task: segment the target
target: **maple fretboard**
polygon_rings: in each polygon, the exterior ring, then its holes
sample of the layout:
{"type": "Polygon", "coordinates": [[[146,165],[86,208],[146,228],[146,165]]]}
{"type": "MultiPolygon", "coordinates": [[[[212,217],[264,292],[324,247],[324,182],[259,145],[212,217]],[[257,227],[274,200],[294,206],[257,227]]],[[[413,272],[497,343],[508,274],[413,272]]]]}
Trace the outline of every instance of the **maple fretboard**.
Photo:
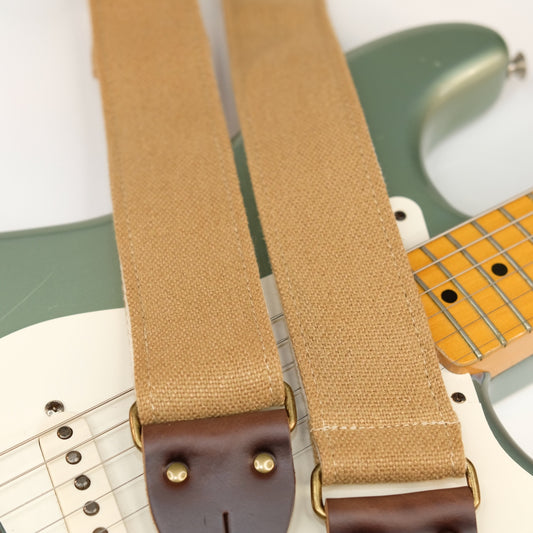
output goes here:
{"type": "Polygon", "coordinates": [[[444,365],[460,372],[489,371],[496,374],[533,353],[533,289],[533,193],[529,193],[490,212],[468,222],[444,234],[409,252],[408,256],[429,322],[432,334],[444,365]]]}

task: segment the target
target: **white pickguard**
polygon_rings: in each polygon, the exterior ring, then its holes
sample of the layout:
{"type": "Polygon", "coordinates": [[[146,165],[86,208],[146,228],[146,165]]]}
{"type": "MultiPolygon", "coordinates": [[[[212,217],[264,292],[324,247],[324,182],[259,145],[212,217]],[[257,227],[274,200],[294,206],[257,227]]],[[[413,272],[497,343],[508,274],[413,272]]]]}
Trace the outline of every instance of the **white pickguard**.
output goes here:
{"type": "MultiPolygon", "coordinates": [[[[83,412],[133,387],[133,376],[124,309],[115,309],[71,316],[34,325],[0,339],[0,375],[4,376],[2,395],[8,405],[3,414],[3,430],[0,435],[0,450],[5,450],[60,423],[59,417],[69,418],[69,413],[46,416],[43,406],[51,400],[61,400],[70,414],[83,412]]],[[[468,398],[464,404],[453,404],[462,424],[466,454],[476,467],[480,483],[482,502],[477,513],[479,533],[524,533],[533,531],[533,478],[513,462],[499,446],[486,422],[470,377],[442,371],[448,393],[461,392],[468,398]]],[[[100,469],[115,492],[115,498],[124,520],[107,529],[111,532],[155,532],[147,506],[140,453],[132,447],[127,421],[128,409],[133,400],[133,391],[83,416],[89,427],[104,465],[91,470],[89,475],[96,478],[100,469]]],[[[43,465],[13,483],[3,484],[9,479],[43,462],[38,440],[33,438],[24,446],[0,457],[0,520],[7,533],[34,533],[41,530],[48,532],[91,533],[99,524],[97,515],[91,518],[89,529],[67,529],[59,509],[60,490],[55,491],[43,465]],[[33,500],[13,513],[8,510],[24,504],[28,500],[33,500]],[[47,491],[44,497],[32,499],[47,491]],[[52,527],[44,527],[56,521],[52,527]]],[[[311,510],[309,494],[309,480],[314,461],[307,429],[307,421],[298,378],[296,374],[284,319],[279,318],[273,323],[286,378],[296,392],[299,422],[293,436],[297,484],[296,503],[289,533],[325,533],[325,525],[311,510]]],[[[465,479],[452,479],[436,482],[372,486],[345,486],[325,489],[325,496],[385,494],[462,485],[465,479]]],[[[262,279],[272,317],[280,312],[273,276],[262,279]]],[[[70,506],[60,501],[61,507],[70,506]]]]}
{"type": "MultiPolygon", "coordinates": [[[[31,326],[0,339],[0,374],[3,378],[4,413],[3,430],[0,434],[0,522],[7,533],[92,533],[104,525],[110,533],[156,533],[148,507],[144,483],[141,453],[132,444],[127,418],[129,407],[134,402],[132,362],[124,308],[64,317],[31,326]],[[73,479],[83,472],[92,479],[91,487],[86,492],[73,488],[73,479]],[[47,416],[44,407],[50,400],[61,400],[67,412],[47,416]],[[82,453],[83,461],[73,467],[65,461],[65,452],[71,446],[82,453]],[[71,442],[58,439],[55,428],[63,423],[75,429],[71,442]],[[100,502],[100,512],[93,516],[86,516],[81,509],[89,499],[100,502]]],[[[466,396],[466,402],[453,405],[461,422],[466,455],[476,467],[481,489],[481,504],[477,511],[478,533],[533,533],[533,477],[516,464],[500,447],[488,426],[469,375],[455,375],[442,368],[443,377],[448,393],[461,392],[466,396]]],[[[325,533],[325,523],[313,513],[310,502],[309,479],[315,464],[307,424],[307,413],[288,332],[274,278],[269,276],[261,280],[286,380],[295,391],[299,423],[291,436],[296,474],[296,500],[289,533],[325,533]]],[[[464,478],[404,484],[369,485],[325,487],[324,497],[336,497],[391,494],[465,485],[464,478]]],[[[408,216],[399,225],[406,249],[428,238],[421,209],[408,198],[396,197],[390,200],[394,211],[402,210],[408,216]]]]}

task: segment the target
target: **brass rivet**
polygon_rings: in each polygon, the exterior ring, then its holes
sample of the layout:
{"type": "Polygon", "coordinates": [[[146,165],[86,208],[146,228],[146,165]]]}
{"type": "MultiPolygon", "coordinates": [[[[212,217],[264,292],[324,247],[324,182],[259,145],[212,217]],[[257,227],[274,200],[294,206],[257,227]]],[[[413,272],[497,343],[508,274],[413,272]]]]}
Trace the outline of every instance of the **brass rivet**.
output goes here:
{"type": "Polygon", "coordinates": [[[264,452],[258,454],[254,459],[253,465],[255,470],[259,473],[264,474],[269,474],[275,469],[276,465],[274,457],[268,453],[264,452]]]}
{"type": "Polygon", "coordinates": [[[170,464],[167,468],[166,474],[168,479],[173,483],[182,483],[187,479],[188,475],[188,471],[187,466],[183,463],[179,462],[175,462],[170,464]]]}

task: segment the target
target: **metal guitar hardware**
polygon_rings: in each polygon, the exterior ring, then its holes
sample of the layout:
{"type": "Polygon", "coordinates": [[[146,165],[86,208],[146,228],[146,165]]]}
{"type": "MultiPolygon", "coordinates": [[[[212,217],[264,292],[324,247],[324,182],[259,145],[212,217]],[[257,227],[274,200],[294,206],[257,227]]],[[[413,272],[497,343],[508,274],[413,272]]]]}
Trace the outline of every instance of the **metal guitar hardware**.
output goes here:
{"type": "MultiPolygon", "coordinates": [[[[326,519],[326,512],[322,497],[322,478],[321,465],[317,464],[312,473],[311,478],[311,501],[314,512],[321,518],[326,519]]],[[[465,474],[468,486],[472,492],[475,510],[479,507],[481,499],[478,479],[474,465],[467,458],[466,466],[466,470],[465,474]]]]}
{"type": "MultiPolygon", "coordinates": [[[[142,427],[139,418],[136,402],[132,404],[129,413],[129,420],[132,439],[136,447],[142,452],[142,427]]],[[[292,432],[296,426],[297,420],[297,413],[294,393],[291,387],[285,382],[285,401],[284,406],[287,413],[289,429],[292,432]]]]}

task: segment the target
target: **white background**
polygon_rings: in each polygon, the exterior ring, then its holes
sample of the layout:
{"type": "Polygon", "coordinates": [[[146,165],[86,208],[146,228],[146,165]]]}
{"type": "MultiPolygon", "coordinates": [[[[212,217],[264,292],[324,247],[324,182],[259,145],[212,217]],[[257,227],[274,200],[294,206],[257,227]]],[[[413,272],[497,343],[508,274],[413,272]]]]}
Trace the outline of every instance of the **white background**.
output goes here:
{"type": "MultiPolygon", "coordinates": [[[[111,204],[108,190],[105,137],[98,85],[92,76],[90,19],[86,0],[0,0],[0,231],[82,220],[110,212],[111,204]]],[[[533,145],[533,80],[531,76],[524,82],[510,79],[497,105],[480,119],[439,146],[426,160],[431,177],[443,194],[458,208],[470,214],[474,214],[530,187],[533,183],[533,161],[530,156],[533,145]]],[[[499,31],[507,41],[512,52],[522,50],[533,59],[533,3],[528,0],[446,0],[332,0],[328,3],[332,20],[343,48],[347,50],[376,38],[401,29],[434,22],[466,21],[488,25],[499,31]]],[[[216,71],[219,78],[231,133],[238,131],[231,93],[219,0],[203,0],[201,4],[212,43],[216,71]]]]}
{"type": "MultiPolygon", "coordinates": [[[[86,0],[0,0],[0,232],[77,221],[109,213],[111,208],[107,179],[106,145],[98,84],[92,76],[90,19],[86,0]]],[[[438,146],[425,160],[432,180],[450,202],[466,213],[475,214],[533,186],[533,75],[523,81],[509,80],[498,103],[486,114],[438,146]]],[[[392,32],[423,24],[439,22],[472,22],[490,26],[504,35],[512,54],[520,50],[533,59],[533,3],[529,0],[439,0],[330,0],[328,4],[332,20],[342,46],[346,50],[392,32]]],[[[202,0],[201,5],[212,46],[215,64],[231,134],[239,130],[232,99],[220,5],[218,0],[202,0]]],[[[528,426],[533,401],[531,393],[528,401],[522,396],[509,408],[509,412],[519,410],[524,414],[524,429],[528,426]]]]}

